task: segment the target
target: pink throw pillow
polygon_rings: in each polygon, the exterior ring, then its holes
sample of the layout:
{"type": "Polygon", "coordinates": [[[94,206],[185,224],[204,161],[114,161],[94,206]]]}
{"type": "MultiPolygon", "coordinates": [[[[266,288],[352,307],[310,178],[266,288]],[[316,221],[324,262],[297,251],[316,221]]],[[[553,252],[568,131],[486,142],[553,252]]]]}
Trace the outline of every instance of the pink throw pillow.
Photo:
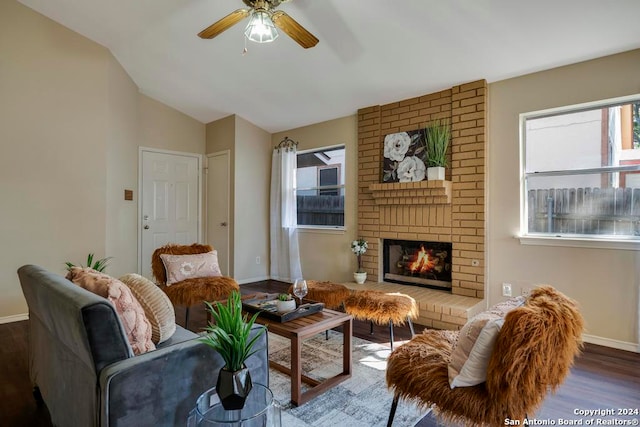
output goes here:
{"type": "Polygon", "coordinates": [[[166,286],[188,279],[206,277],[218,277],[222,276],[218,263],[217,249],[207,253],[184,255],[161,254],[160,256],[165,267],[167,280],[166,286]]]}
{"type": "Polygon", "coordinates": [[[141,354],[156,348],[151,339],[152,331],[151,325],[146,316],[142,307],[129,288],[122,282],[112,277],[89,268],[72,267],[66,277],[80,287],[107,299],[113,304],[124,328],[125,332],[135,355],[141,354]]]}

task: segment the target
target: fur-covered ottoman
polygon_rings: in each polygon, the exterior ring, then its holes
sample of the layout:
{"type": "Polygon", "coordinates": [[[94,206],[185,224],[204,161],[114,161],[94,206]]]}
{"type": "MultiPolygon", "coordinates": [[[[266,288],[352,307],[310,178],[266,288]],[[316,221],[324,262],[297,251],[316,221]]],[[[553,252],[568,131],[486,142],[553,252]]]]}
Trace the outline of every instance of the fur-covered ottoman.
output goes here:
{"type": "MultiPolygon", "coordinates": [[[[324,303],[325,307],[329,309],[336,310],[340,308],[345,300],[349,297],[351,291],[343,285],[328,281],[323,281],[307,280],[308,292],[306,296],[307,299],[324,303]]],[[[290,286],[288,292],[293,293],[292,286],[290,286]]]]}
{"type": "Polygon", "coordinates": [[[411,319],[417,317],[418,313],[418,307],[415,299],[407,295],[399,293],[385,293],[380,291],[368,290],[354,291],[344,302],[345,311],[356,319],[370,321],[373,329],[373,323],[379,324],[389,324],[390,332],[390,346],[393,351],[393,325],[403,325],[406,321],[411,329],[412,337],[414,334],[413,327],[411,319]]]}

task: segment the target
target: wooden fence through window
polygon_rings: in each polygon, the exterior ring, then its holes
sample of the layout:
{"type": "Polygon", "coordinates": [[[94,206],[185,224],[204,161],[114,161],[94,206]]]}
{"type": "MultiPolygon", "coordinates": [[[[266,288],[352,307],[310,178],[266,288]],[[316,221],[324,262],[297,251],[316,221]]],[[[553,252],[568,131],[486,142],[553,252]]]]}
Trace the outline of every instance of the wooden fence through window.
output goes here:
{"type": "Polygon", "coordinates": [[[528,228],[529,232],[568,234],[599,234],[640,236],[640,188],[563,188],[561,189],[540,189],[528,191],[528,228]]]}
{"type": "Polygon", "coordinates": [[[344,196],[325,195],[313,196],[299,196],[297,198],[297,220],[299,225],[344,226],[344,196]]]}

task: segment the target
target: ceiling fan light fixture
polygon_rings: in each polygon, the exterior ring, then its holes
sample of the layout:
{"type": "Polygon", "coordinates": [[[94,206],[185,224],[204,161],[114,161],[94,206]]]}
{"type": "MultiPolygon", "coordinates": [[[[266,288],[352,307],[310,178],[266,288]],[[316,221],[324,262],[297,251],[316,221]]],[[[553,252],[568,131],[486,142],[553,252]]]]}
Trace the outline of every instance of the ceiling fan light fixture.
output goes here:
{"type": "Polygon", "coordinates": [[[260,10],[256,9],[252,14],[249,22],[245,29],[244,35],[250,40],[259,43],[266,43],[274,41],[278,36],[277,30],[268,12],[264,10],[260,10]]]}

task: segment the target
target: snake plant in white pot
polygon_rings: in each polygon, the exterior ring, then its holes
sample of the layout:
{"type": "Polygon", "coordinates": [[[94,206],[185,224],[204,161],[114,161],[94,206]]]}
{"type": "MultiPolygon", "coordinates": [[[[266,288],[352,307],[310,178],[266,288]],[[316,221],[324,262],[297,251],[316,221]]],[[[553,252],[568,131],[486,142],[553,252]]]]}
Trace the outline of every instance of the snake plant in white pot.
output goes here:
{"type": "Polygon", "coordinates": [[[208,334],[200,340],[216,350],[223,358],[225,365],[220,371],[216,385],[216,391],[224,408],[228,410],[243,409],[247,397],[252,387],[251,377],[245,362],[254,352],[253,347],[256,341],[265,330],[261,329],[254,337],[250,339],[251,329],[259,313],[255,313],[249,320],[242,310],[241,297],[239,291],[233,291],[225,304],[216,301],[215,305],[205,301],[207,309],[211,314],[213,321],[205,329],[208,334]]]}
{"type": "Polygon", "coordinates": [[[435,119],[425,127],[425,148],[427,152],[426,156],[427,170],[427,180],[445,180],[445,169],[447,165],[447,152],[451,137],[451,125],[449,119],[435,119]]]}

